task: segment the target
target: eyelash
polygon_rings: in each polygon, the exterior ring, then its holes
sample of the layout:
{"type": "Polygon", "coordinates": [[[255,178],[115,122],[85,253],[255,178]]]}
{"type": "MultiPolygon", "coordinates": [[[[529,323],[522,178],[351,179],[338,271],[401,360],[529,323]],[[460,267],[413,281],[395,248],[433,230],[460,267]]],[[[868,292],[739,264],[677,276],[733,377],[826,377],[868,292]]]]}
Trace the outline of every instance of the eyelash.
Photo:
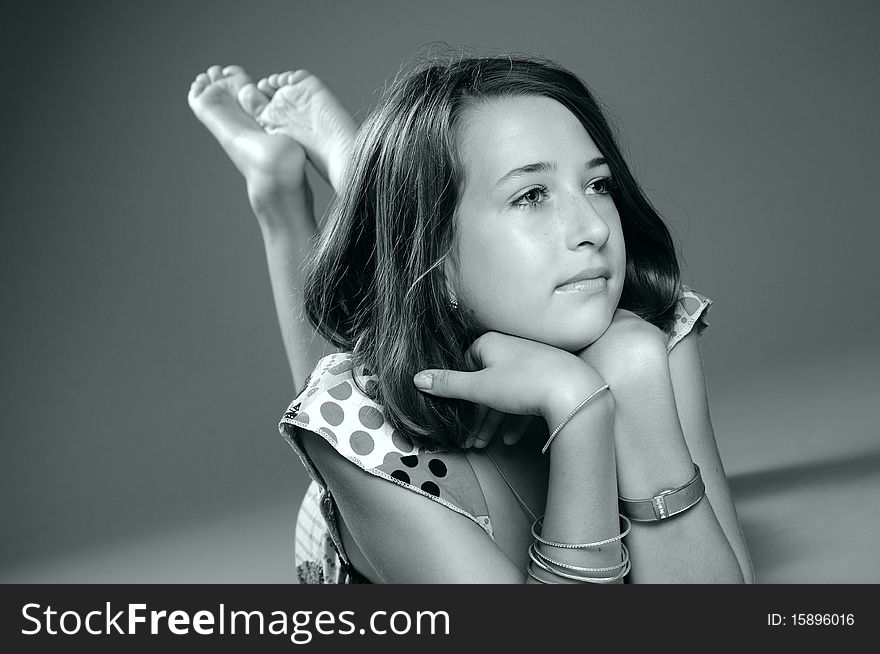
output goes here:
{"type": "MultiPolygon", "coordinates": [[[[542,195],[546,195],[548,191],[546,186],[542,185],[537,185],[528,189],[514,200],[510,205],[516,208],[528,208],[540,205],[542,201],[530,202],[523,202],[523,199],[528,195],[538,190],[542,195]]],[[[606,186],[604,191],[599,191],[595,194],[602,195],[611,195],[615,188],[614,182],[610,176],[593,179],[588,186],[592,186],[598,183],[602,183],[606,186]]]]}

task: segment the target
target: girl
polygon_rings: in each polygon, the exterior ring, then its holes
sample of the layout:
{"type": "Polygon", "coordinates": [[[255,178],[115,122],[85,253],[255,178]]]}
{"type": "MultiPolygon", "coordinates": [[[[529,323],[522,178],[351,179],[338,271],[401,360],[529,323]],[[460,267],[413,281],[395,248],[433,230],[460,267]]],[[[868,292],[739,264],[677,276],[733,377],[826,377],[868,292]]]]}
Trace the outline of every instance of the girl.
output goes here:
{"type": "Polygon", "coordinates": [[[280,427],[314,479],[299,515],[297,534],[297,571],[302,582],[543,583],[750,582],[754,576],[713,435],[697,337],[711,301],[683,286],[669,233],[631,175],[596,100],[578,77],[550,62],[500,56],[429,64],[392,84],[353,142],[354,123],[323,83],[302,70],[268,77],[255,86],[239,67],[212,67],[192,84],[189,103],[245,176],[251,203],[262,229],[282,329],[298,393],[280,427]],[[317,232],[303,170],[307,156],[338,190],[338,198],[304,278],[301,270],[317,232]]]}

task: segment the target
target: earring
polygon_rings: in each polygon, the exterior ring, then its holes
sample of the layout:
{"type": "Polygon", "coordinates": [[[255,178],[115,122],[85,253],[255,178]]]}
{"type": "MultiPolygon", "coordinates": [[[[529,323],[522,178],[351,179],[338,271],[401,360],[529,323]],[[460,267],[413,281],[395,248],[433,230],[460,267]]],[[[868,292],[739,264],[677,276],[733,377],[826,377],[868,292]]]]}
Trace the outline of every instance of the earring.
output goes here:
{"type": "Polygon", "coordinates": [[[457,300],[454,296],[450,298],[450,306],[453,311],[458,310],[459,306],[457,300]]]}

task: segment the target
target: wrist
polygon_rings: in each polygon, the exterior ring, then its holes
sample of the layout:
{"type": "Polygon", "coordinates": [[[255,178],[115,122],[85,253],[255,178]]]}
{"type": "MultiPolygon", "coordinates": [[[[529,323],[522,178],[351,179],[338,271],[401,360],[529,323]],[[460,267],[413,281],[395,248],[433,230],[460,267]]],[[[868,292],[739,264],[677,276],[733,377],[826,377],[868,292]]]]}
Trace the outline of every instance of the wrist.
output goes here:
{"type": "Polygon", "coordinates": [[[591,366],[573,356],[574,361],[570,362],[564,371],[560,371],[558,382],[548,388],[542,406],[542,413],[550,430],[554,429],[578,404],[595,391],[607,383],[591,366]]]}
{"type": "Polygon", "coordinates": [[[591,451],[604,442],[613,443],[614,400],[606,383],[596,375],[589,378],[590,382],[585,378],[579,383],[572,384],[565,388],[567,392],[558,394],[545,415],[547,421],[549,434],[541,450],[542,454],[553,446],[553,451],[559,453],[560,447],[573,455],[577,454],[571,447],[581,451],[585,444],[591,451]],[[572,436],[572,434],[589,435],[587,439],[572,436]]]}

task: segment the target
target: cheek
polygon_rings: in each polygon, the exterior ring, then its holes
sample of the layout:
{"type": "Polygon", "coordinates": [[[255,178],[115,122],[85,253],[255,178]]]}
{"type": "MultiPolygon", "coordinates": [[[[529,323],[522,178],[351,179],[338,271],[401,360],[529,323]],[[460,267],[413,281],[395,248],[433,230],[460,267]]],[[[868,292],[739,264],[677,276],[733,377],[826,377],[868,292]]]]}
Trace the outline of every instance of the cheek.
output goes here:
{"type": "Polygon", "coordinates": [[[499,229],[493,232],[472,230],[467,234],[463,234],[458,250],[458,259],[457,291],[478,315],[488,312],[494,313],[506,307],[508,312],[512,309],[521,308],[535,302],[548,268],[542,254],[545,249],[540,238],[532,234],[527,237],[508,231],[502,234],[499,229]]]}

